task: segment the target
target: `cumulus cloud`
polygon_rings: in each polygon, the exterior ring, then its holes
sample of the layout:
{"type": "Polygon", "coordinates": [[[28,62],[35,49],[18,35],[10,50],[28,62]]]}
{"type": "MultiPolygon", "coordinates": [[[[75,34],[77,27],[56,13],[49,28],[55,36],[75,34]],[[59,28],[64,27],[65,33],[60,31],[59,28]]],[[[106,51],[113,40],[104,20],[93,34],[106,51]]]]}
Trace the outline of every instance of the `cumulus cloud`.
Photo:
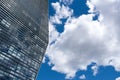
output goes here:
{"type": "Polygon", "coordinates": [[[49,38],[50,36],[49,41],[50,44],[55,41],[56,41],[59,36],[59,34],[55,29],[55,25],[53,23],[49,22],[49,38]]]}
{"type": "Polygon", "coordinates": [[[111,33],[109,35],[111,36],[113,40],[109,42],[108,43],[108,48],[112,49],[110,51],[109,55],[111,58],[110,64],[114,66],[115,66],[116,70],[120,70],[120,63],[118,62],[119,60],[120,59],[116,56],[118,55],[119,57],[120,52],[119,50],[120,46],[120,41],[119,43],[120,39],[119,35],[120,33],[119,34],[120,30],[119,32],[120,27],[119,29],[120,24],[119,21],[120,21],[120,17],[119,12],[120,14],[120,9],[119,4],[120,6],[120,0],[91,0],[90,4],[96,5],[95,6],[96,10],[99,11],[100,11],[100,16],[101,14],[102,18],[101,22],[107,27],[108,27],[108,31],[111,33]],[[113,55],[110,54],[111,53],[113,53],[113,55]]]}
{"type": "Polygon", "coordinates": [[[61,3],[62,1],[65,5],[69,5],[72,4],[73,0],[60,0],[61,3]]]}
{"type": "Polygon", "coordinates": [[[120,77],[119,77],[117,78],[116,79],[116,80],[120,80],[120,77]]]}
{"type": "Polygon", "coordinates": [[[93,70],[93,74],[95,77],[98,72],[98,66],[96,65],[92,66],[91,69],[93,70]]]}
{"type": "MultiPolygon", "coordinates": [[[[53,18],[57,16],[58,21],[53,21],[52,17],[51,19],[50,17],[50,27],[52,27],[53,29],[50,32],[50,42],[56,39],[56,41],[54,44],[50,45],[47,51],[48,52],[47,56],[49,57],[50,61],[49,63],[53,64],[52,70],[53,70],[66,74],[66,78],[74,77],[76,72],[79,70],[85,70],[90,63],[95,62],[98,66],[100,65],[107,66],[105,65],[110,65],[114,66],[117,71],[120,71],[120,61],[119,63],[120,57],[120,43],[119,30],[120,22],[119,24],[120,18],[119,14],[120,10],[118,6],[120,5],[120,4],[119,0],[89,0],[87,3],[87,4],[90,8],[90,10],[91,14],[83,15],[80,16],[76,18],[77,17],[71,17],[72,13],[72,11],[70,8],[63,5],[65,10],[61,11],[62,6],[58,5],[61,3],[52,3],[54,8],[55,8],[56,12],[55,16],[53,16],[53,18]],[[61,18],[67,18],[67,22],[65,24],[65,28],[64,32],[59,35],[61,36],[58,36],[58,32],[53,28],[54,26],[53,23],[59,23],[61,18]],[[99,11],[100,12],[99,21],[93,21],[92,19],[95,11],[99,11]],[[68,11],[64,13],[63,11],[68,11]]],[[[97,67],[93,67],[92,69],[94,70],[94,76],[97,72],[97,67]]]]}
{"type": "Polygon", "coordinates": [[[42,63],[45,63],[45,56],[42,61],[42,63]]]}
{"type": "Polygon", "coordinates": [[[50,22],[57,24],[62,24],[61,20],[59,19],[67,18],[72,15],[73,11],[67,6],[66,6],[62,4],[61,6],[59,2],[54,3],[50,4],[52,5],[56,13],[55,14],[55,15],[50,17],[50,22]]]}
{"type": "Polygon", "coordinates": [[[86,78],[85,75],[81,75],[79,78],[83,80],[87,79],[86,78]]]}

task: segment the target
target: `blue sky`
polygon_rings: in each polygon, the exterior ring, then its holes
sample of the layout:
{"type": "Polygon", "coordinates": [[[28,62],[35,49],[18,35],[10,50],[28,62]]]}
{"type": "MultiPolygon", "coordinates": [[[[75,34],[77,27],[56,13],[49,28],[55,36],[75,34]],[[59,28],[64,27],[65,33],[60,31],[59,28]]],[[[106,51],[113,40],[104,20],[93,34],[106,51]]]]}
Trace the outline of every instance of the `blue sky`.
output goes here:
{"type": "Polygon", "coordinates": [[[119,60],[120,54],[119,30],[118,31],[120,23],[119,22],[120,18],[119,14],[120,10],[119,6],[120,4],[120,0],[105,0],[107,1],[101,0],[49,0],[49,37],[50,39],[47,51],[46,52],[45,58],[41,67],[38,75],[37,80],[120,80],[120,64],[119,60]]]}

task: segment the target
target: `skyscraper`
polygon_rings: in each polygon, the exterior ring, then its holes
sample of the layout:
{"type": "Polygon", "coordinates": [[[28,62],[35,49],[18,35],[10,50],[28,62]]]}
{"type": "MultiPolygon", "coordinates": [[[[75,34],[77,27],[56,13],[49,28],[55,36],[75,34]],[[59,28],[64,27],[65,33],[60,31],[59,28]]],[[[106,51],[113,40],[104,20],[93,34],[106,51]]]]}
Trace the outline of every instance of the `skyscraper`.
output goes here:
{"type": "Polygon", "coordinates": [[[46,0],[0,0],[0,80],[35,80],[36,77],[41,63],[48,43],[48,1],[46,0]]]}

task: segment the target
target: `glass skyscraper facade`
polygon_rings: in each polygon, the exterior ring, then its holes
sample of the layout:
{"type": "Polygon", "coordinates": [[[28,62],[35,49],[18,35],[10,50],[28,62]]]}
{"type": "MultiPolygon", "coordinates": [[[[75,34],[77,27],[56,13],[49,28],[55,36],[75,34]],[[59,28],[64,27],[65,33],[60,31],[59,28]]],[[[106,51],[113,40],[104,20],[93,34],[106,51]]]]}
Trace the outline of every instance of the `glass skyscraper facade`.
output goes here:
{"type": "Polygon", "coordinates": [[[0,80],[35,80],[41,63],[48,43],[48,1],[46,0],[0,0],[0,80]]]}

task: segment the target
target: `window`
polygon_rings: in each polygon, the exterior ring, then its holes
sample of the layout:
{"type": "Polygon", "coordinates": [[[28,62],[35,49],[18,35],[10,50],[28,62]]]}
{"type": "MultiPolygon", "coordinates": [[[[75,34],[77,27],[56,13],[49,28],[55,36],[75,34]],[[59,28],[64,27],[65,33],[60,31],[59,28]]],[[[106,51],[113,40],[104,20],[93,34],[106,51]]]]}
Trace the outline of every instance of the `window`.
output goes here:
{"type": "Polygon", "coordinates": [[[1,21],[2,24],[9,28],[10,27],[10,23],[8,22],[4,19],[1,21]]]}
{"type": "Polygon", "coordinates": [[[0,32],[2,30],[0,27],[0,32]]]}

